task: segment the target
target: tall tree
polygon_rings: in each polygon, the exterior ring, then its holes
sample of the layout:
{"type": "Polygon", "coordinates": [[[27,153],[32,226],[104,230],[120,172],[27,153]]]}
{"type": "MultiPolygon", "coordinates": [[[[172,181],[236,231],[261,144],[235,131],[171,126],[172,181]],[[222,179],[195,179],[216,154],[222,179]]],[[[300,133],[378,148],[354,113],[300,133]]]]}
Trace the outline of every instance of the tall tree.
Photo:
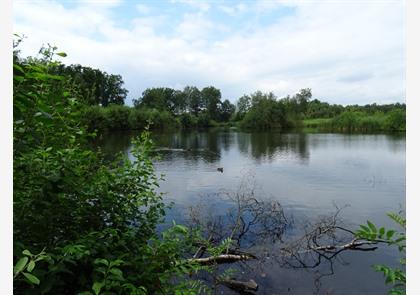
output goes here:
{"type": "Polygon", "coordinates": [[[220,120],[225,122],[229,120],[234,112],[235,112],[235,105],[233,105],[230,101],[226,99],[226,101],[225,99],[221,105],[221,107],[220,120]]]}
{"type": "Polygon", "coordinates": [[[220,114],[221,104],[221,94],[220,90],[212,86],[204,87],[201,91],[202,97],[206,107],[206,109],[211,119],[216,120],[217,120],[220,114]]]}
{"type": "Polygon", "coordinates": [[[205,106],[202,97],[200,90],[196,87],[192,86],[186,86],[183,91],[184,96],[188,106],[188,110],[192,113],[196,115],[202,110],[203,110],[205,106]]]}

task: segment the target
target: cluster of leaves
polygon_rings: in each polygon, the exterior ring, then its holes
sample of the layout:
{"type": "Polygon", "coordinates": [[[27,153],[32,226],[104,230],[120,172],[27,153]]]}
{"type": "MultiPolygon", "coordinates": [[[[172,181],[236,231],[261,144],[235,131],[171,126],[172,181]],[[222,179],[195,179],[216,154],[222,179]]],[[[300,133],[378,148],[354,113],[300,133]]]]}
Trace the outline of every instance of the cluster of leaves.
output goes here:
{"type": "Polygon", "coordinates": [[[405,262],[406,238],[405,230],[406,222],[406,218],[394,213],[388,213],[388,216],[396,223],[400,226],[403,232],[390,229],[389,230],[382,227],[378,228],[371,222],[367,220],[367,225],[360,225],[360,229],[356,233],[356,237],[376,242],[382,242],[392,246],[396,246],[403,257],[399,261],[402,268],[394,268],[384,265],[374,265],[375,270],[384,274],[386,284],[392,284],[393,288],[388,293],[392,295],[398,295],[405,294],[406,275],[404,270],[405,262]]]}
{"type": "Polygon", "coordinates": [[[14,293],[21,294],[135,294],[194,292],[203,289],[203,285],[187,277],[203,269],[186,259],[195,236],[178,224],[159,235],[155,226],[164,219],[165,207],[161,195],[156,192],[159,179],[155,174],[151,155],[152,145],[149,132],[145,131],[134,143],[133,154],[135,160],[131,161],[121,155],[114,162],[105,161],[101,152],[91,149],[89,141],[94,135],[89,133],[81,118],[85,106],[80,98],[80,91],[72,78],[55,72],[60,63],[53,60],[55,55],[65,56],[65,53],[56,53],[56,48],[50,47],[41,51],[42,58],[30,59],[20,59],[18,49],[14,53],[14,146],[14,273],[14,293]]]}

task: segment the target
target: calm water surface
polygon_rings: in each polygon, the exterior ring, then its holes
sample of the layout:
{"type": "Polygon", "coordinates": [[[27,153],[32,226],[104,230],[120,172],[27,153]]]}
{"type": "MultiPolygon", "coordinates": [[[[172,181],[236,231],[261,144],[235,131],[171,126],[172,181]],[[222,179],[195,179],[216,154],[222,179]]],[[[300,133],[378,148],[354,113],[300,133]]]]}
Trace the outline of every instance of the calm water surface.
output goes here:
{"type": "MultiPolygon", "coordinates": [[[[353,229],[368,219],[379,225],[394,226],[384,213],[405,210],[405,135],[369,135],[282,133],[275,132],[259,133],[214,130],[199,132],[154,133],[153,137],[161,158],[155,165],[157,172],[166,176],[159,189],[166,194],[164,199],[175,202],[175,206],[168,214],[168,219],[184,222],[188,207],[203,201],[203,196],[207,196],[206,202],[210,203],[208,196],[223,191],[235,191],[243,180],[251,175],[257,186],[260,194],[278,201],[282,204],[285,214],[293,219],[296,228],[317,219],[322,215],[334,213],[336,206],[345,207],[340,214],[347,226],[353,229]],[[223,173],[216,170],[223,166],[223,173]]],[[[244,279],[254,278],[260,285],[258,294],[386,294],[388,289],[384,286],[382,274],[374,272],[371,265],[378,263],[397,265],[398,253],[392,249],[384,247],[372,252],[355,251],[343,253],[332,265],[328,263],[313,269],[300,269],[288,268],[272,262],[257,270],[244,269],[242,275],[244,279]]],[[[113,133],[104,137],[100,143],[105,152],[111,154],[121,151],[129,154],[133,133],[113,133]]],[[[212,208],[214,214],[226,215],[224,203],[215,198],[212,208]]],[[[230,293],[225,289],[221,288],[218,293],[230,293]]]]}

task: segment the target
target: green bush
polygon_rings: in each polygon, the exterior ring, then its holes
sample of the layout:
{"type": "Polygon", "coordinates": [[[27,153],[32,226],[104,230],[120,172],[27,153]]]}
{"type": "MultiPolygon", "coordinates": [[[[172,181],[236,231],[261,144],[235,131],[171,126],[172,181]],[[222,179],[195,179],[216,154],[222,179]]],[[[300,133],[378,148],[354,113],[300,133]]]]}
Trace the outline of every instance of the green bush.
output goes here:
{"type": "MultiPolygon", "coordinates": [[[[164,219],[165,209],[161,195],[156,191],[159,179],[155,174],[150,153],[152,145],[147,132],[133,142],[133,161],[121,156],[111,163],[105,160],[101,153],[88,148],[88,133],[82,122],[82,111],[88,109],[81,104],[71,83],[61,76],[51,75],[49,69],[56,64],[49,58],[42,61],[15,58],[14,71],[13,171],[14,285],[14,294],[146,294],[155,292],[164,294],[199,293],[202,288],[202,284],[190,281],[188,276],[204,268],[185,259],[190,253],[193,242],[200,237],[177,224],[158,235],[155,226],[164,219]]],[[[93,108],[88,111],[97,114],[105,113],[109,119],[112,115],[112,128],[126,128],[128,108],[112,106],[106,109],[93,108]]],[[[164,113],[160,120],[170,120],[164,113]]]]}
{"type": "Polygon", "coordinates": [[[197,119],[197,126],[200,127],[210,127],[210,121],[211,119],[208,113],[205,112],[203,113],[198,114],[197,119]]]}
{"type": "Polygon", "coordinates": [[[349,132],[358,130],[361,118],[363,117],[363,113],[360,112],[346,111],[341,114],[333,119],[332,121],[332,125],[336,128],[341,130],[342,131],[347,131],[349,132]]]}
{"type": "Polygon", "coordinates": [[[104,131],[108,129],[108,124],[106,116],[104,111],[102,107],[98,106],[85,107],[82,113],[82,117],[81,119],[83,123],[87,126],[89,132],[90,131],[104,131]]]}
{"type": "Polygon", "coordinates": [[[104,108],[105,116],[107,120],[107,125],[109,130],[130,130],[129,117],[131,109],[130,107],[119,105],[111,105],[109,106],[104,108]]]}
{"type": "Polygon", "coordinates": [[[198,118],[190,113],[184,113],[179,116],[179,121],[183,129],[184,128],[193,128],[197,126],[198,122],[198,118]]]}
{"type": "Polygon", "coordinates": [[[385,121],[385,126],[387,130],[398,131],[402,131],[406,129],[406,115],[405,110],[401,110],[397,109],[388,113],[387,117],[385,121]]]}
{"type": "Polygon", "coordinates": [[[129,122],[130,129],[137,130],[144,129],[148,124],[147,119],[148,121],[147,114],[143,111],[139,109],[133,108],[132,108],[130,112],[128,120],[129,122]]]}

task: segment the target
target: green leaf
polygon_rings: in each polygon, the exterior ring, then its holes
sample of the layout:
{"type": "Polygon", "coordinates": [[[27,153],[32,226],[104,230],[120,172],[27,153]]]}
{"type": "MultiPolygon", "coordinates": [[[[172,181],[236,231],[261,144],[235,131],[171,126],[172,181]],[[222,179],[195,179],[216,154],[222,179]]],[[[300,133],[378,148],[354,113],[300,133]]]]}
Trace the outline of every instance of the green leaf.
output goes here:
{"type": "Polygon", "coordinates": [[[387,231],[386,235],[387,239],[389,239],[394,235],[395,231],[394,230],[391,230],[387,231]]]}
{"type": "Polygon", "coordinates": [[[124,261],[120,259],[117,259],[110,262],[110,267],[117,266],[118,266],[124,263],[124,261]]]}
{"type": "Polygon", "coordinates": [[[32,253],[28,250],[26,249],[22,251],[22,254],[29,256],[32,256],[32,253]]]}
{"type": "Polygon", "coordinates": [[[37,277],[29,273],[23,272],[23,275],[33,284],[39,285],[40,281],[37,277]]]}
{"type": "Polygon", "coordinates": [[[59,55],[57,56],[66,57],[67,55],[67,54],[63,52],[59,52],[55,54],[59,55]]]}
{"type": "Polygon", "coordinates": [[[183,234],[187,234],[188,233],[188,229],[184,226],[180,225],[175,225],[173,229],[175,230],[173,231],[179,233],[183,234]]]}
{"type": "Polygon", "coordinates": [[[368,221],[367,222],[367,223],[371,231],[375,233],[377,232],[377,230],[375,226],[372,222],[368,221]]]}
{"type": "Polygon", "coordinates": [[[27,267],[27,271],[29,272],[33,272],[31,271],[33,270],[35,266],[35,262],[34,261],[30,261],[27,267]]]}
{"type": "Polygon", "coordinates": [[[16,64],[13,64],[14,69],[18,70],[23,73],[24,73],[24,71],[22,67],[16,64]]]}
{"type": "Polygon", "coordinates": [[[99,258],[95,260],[94,263],[97,264],[103,264],[107,266],[109,265],[109,262],[105,259],[99,258]]]}
{"type": "Polygon", "coordinates": [[[24,257],[20,259],[16,264],[14,268],[14,274],[16,274],[22,271],[25,267],[29,259],[27,258],[29,257],[24,257]]]}
{"type": "Polygon", "coordinates": [[[379,230],[379,237],[382,237],[385,233],[385,228],[383,227],[382,226],[379,230]]]}
{"type": "Polygon", "coordinates": [[[360,228],[363,230],[360,230],[364,233],[366,233],[370,232],[369,228],[368,227],[364,225],[360,225],[360,228]]]}
{"type": "Polygon", "coordinates": [[[111,273],[120,278],[123,278],[123,274],[121,270],[117,268],[112,268],[111,270],[110,268],[110,273],[111,273]]]}
{"type": "Polygon", "coordinates": [[[102,282],[95,282],[92,287],[92,289],[95,293],[95,295],[98,295],[103,287],[104,285],[104,283],[102,282]]]}

